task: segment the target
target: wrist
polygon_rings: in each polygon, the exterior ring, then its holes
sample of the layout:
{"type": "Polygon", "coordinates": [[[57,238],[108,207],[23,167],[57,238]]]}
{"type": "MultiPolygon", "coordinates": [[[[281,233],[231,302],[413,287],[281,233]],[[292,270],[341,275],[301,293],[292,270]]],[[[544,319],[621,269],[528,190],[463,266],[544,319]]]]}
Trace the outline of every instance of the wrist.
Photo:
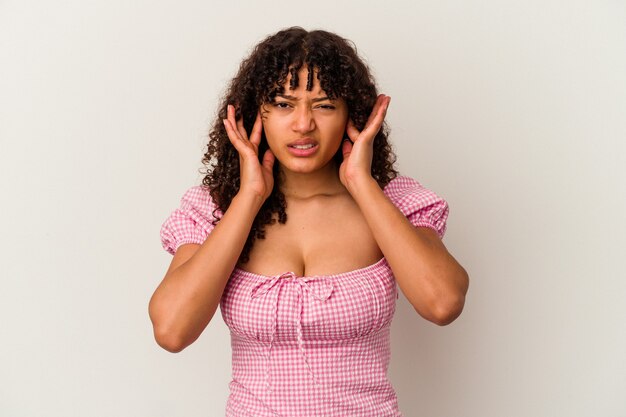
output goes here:
{"type": "Polygon", "coordinates": [[[370,175],[365,175],[358,177],[354,178],[347,181],[346,187],[353,197],[357,198],[356,197],[363,194],[365,192],[370,191],[374,189],[380,189],[376,180],[370,175]]]}
{"type": "Polygon", "coordinates": [[[255,213],[259,211],[266,199],[255,193],[251,192],[247,192],[240,190],[233,198],[231,205],[236,201],[238,204],[242,204],[251,207],[255,210],[255,213]]]}

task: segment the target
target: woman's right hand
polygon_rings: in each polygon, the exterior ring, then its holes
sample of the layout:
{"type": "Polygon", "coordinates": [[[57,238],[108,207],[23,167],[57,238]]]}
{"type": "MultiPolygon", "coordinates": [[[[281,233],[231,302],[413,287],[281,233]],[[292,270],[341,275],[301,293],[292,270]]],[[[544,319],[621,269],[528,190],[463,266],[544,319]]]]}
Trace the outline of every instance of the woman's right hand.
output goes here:
{"type": "Polygon", "coordinates": [[[264,202],[271,194],[274,184],[274,180],[272,168],[275,161],[275,157],[271,150],[267,149],[260,164],[258,157],[258,149],[261,138],[261,134],[263,127],[260,113],[258,113],[249,138],[243,125],[243,117],[237,122],[235,118],[235,109],[233,105],[227,105],[227,119],[223,120],[229,140],[238,152],[240,165],[240,193],[250,193],[262,198],[264,202]]]}

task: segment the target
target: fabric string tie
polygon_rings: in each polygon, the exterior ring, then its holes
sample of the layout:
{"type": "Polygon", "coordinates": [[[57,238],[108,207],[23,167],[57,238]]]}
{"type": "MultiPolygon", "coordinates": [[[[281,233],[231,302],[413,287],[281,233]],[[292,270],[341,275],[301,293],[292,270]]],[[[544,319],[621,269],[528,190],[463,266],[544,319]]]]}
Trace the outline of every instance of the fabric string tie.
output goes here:
{"type": "Polygon", "coordinates": [[[251,292],[251,298],[255,298],[266,295],[271,292],[275,292],[275,301],[273,307],[273,313],[272,326],[269,347],[267,354],[267,365],[265,375],[267,389],[268,393],[272,391],[270,380],[271,353],[276,333],[278,317],[278,306],[280,291],[284,285],[296,285],[298,292],[298,306],[296,324],[298,346],[308,370],[316,385],[321,388],[319,380],[311,368],[304,346],[302,326],[303,305],[304,291],[308,292],[317,300],[323,302],[329,298],[333,291],[334,286],[331,280],[327,277],[297,278],[294,272],[288,272],[265,279],[259,284],[254,286],[251,292]]]}

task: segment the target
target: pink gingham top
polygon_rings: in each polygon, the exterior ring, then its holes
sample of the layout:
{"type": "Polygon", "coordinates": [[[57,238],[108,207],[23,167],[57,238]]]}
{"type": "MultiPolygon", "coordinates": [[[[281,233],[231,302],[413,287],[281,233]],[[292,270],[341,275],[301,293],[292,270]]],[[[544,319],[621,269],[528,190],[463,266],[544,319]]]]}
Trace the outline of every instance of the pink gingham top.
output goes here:
{"type": "MultiPolygon", "coordinates": [[[[395,391],[387,377],[390,354],[390,329],[398,293],[392,270],[384,257],[374,264],[352,271],[332,275],[312,276],[298,276],[290,270],[275,276],[266,276],[234,268],[222,296],[220,306],[222,316],[230,331],[232,351],[232,379],[229,384],[230,393],[226,406],[226,417],[360,416],[364,417],[401,416],[395,391]]],[[[163,223],[160,234],[163,248],[173,255],[180,245],[187,243],[202,244],[213,228],[211,214],[217,207],[204,187],[194,185],[183,194],[180,206],[163,223]]],[[[431,227],[443,238],[449,210],[447,202],[410,177],[398,176],[383,189],[384,193],[414,226],[431,227]]],[[[218,208],[215,215],[222,216],[218,208]]]]}

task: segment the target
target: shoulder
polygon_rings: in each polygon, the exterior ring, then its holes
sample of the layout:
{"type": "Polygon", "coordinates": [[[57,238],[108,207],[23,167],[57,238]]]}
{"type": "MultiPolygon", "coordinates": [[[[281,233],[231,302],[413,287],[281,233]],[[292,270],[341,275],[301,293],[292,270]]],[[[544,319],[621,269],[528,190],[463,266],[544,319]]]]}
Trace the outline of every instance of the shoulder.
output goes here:
{"type": "Polygon", "coordinates": [[[212,209],[217,208],[217,206],[211,196],[209,188],[205,186],[201,185],[197,185],[189,188],[184,192],[180,200],[181,208],[188,207],[212,209]]]}
{"type": "Polygon", "coordinates": [[[383,190],[386,195],[390,197],[402,195],[412,188],[417,188],[422,186],[420,182],[410,176],[399,175],[394,178],[385,186],[383,190]]]}
{"type": "Polygon", "coordinates": [[[424,186],[416,179],[406,176],[400,175],[393,179],[384,187],[383,192],[391,201],[411,222],[415,226],[423,226],[430,227],[437,231],[442,238],[446,230],[446,223],[449,213],[449,207],[447,201],[432,190],[424,186]]]}
{"type": "Polygon", "coordinates": [[[222,212],[211,197],[209,188],[201,185],[197,185],[189,188],[183,193],[178,207],[174,208],[162,224],[160,231],[161,240],[163,248],[172,254],[174,254],[178,247],[185,243],[194,243],[201,244],[213,229],[215,225],[216,220],[222,217],[222,212]]]}
{"type": "Polygon", "coordinates": [[[393,202],[398,206],[403,206],[407,203],[413,202],[419,200],[427,203],[431,200],[439,200],[440,198],[437,194],[424,186],[417,180],[409,176],[399,175],[390,181],[383,189],[384,194],[393,202]]]}

